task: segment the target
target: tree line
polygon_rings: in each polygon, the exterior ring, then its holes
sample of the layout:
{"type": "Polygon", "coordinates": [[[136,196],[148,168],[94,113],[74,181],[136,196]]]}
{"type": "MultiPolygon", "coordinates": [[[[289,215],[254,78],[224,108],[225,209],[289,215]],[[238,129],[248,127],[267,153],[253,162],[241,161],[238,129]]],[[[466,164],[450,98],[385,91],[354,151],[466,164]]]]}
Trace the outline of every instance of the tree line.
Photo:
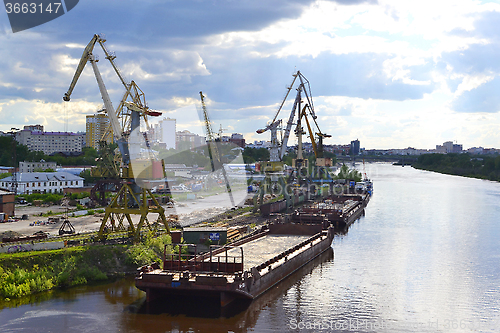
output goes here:
{"type": "Polygon", "coordinates": [[[476,155],[471,155],[467,153],[460,154],[450,153],[448,154],[428,154],[420,155],[415,163],[411,164],[415,168],[447,174],[463,176],[475,178],[486,179],[494,181],[500,181],[500,156],[476,155]]]}

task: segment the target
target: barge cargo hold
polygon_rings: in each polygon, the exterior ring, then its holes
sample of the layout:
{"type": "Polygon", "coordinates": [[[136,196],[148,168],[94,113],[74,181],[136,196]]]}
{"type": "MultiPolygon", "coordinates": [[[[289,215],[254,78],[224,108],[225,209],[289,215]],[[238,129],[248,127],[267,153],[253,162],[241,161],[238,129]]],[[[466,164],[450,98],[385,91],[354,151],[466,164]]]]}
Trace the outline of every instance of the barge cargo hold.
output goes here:
{"type": "Polygon", "coordinates": [[[331,245],[334,233],[332,227],[324,231],[320,225],[287,223],[275,223],[265,226],[258,232],[229,246],[220,247],[202,255],[195,253],[191,255],[182,253],[180,245],[179,254],[167,254],[164,257],[162,270],[159,266],[145,266],[141,268],[135,282],[137,288],[146,292],[147,303],[159,297],[184,295],[189,296],[215,298],[223,309],[236,300],[253,300],[314,259],[327,251],[333,251],[331,245]]]}
{"type": "Polygon", "coordinates": [[[335,228],[335,231],[343,231],[353,223],[357,219],[364,214],[364,209],[367,205],[370,199],[370,195],[367,193],[363,194],[347,194],[336,196],[332,196],[320,202],[316,202],[302,207],[286,217],[286,221],[291,221],[297,223],[323,224],[323,226],[330,225],[335,228]]]}

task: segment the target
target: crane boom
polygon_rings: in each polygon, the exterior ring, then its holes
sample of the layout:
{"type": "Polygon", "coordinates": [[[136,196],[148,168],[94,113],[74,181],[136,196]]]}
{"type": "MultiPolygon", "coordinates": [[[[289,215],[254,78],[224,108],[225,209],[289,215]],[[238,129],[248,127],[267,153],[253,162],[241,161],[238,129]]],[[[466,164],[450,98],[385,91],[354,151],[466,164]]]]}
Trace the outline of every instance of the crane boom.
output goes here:
{"type": "Polygon", "coordinates": [[[306,124],[308,129],[309,135],[312,145],[315,156],[315,157],[319,157],[318,154],[317,146],[315,140],[314,135],[307,117],[306,112],[306,108],[310,107],[308,106],[310,105],[306,104],[303,109],[301,113],[300,117],[304,117],[305,121],[306,119],[306,124]]]}
{"type": "Polygon", "coordinates": [[[115,139],[119,139],[123,136],[122,130],[119,124],[118,117],[117,117],[108,93],[105,86],[97,66],[95,58],[93,55],[90,55],[89,60],[90,61],[97,81],[104,104],[106,112],[108,115],[113,131],[115,139]]]}
{"type": "MultiPolygon", "coordinates": [[[[305,77],[299,70],[292,76],[294,77],[291,84],[287,87],[287,91],[284,98],[281,103],[273,119],[265,128],[259,129],[256,132],[259,134],[263,133],[269,130],[276,131],[277,124],[277,118],[284,105],[287,98],[295,82],[299,77],[300,84],[297,90],[297,95],[293,105],[292,110],[289,117],[281,145],[279,153],[279,160],[282,160],[286,152],[287,146],[288,141],[293,123],[294,118],[296,109],[300,102],[302,95],[302,91],[305,94],[311,115],[317,127],[316,118],[318,117],[315,115],[309,81],[305,77]]],[[[299,117],[302,117],[302,111],[300,110],[298,111],[299,117]]],[[[271,133],[272,137],[275,134],[271,133]]]]}
{"type": "Polygon", "coordinates": [[[94,55],[90,54],[88,58],[91,63],[98,85],[100,90],[101,96],[103,100],[106,112],[109,118],[115,140],[118,145],[120,152],[122,155],[123,163],[127,166],[130,161],[130,155],[128,146],[127,141],[125,137],[114,109],[108,93],[105,86],[97,66],[96,61],[94,55]]]}
{"type": "Polygon", "coordinates": [[[287,145],[293,123],[293,120],[295,116],[295,111],[301,99],[301,86],[299,86],[295,101],[291,111],[283,139],[281,146],[280,157],[281,161],[286,153],[287,145]]]}
{"type": "MultiPolygon", "coordinates": [[[[105,58],[110,61],[111,64],[117,75],[127,91],[130,93],[131,88],[131,84],[127,83],[114,61],[116,57],[115,55],[108,51],[107,47],[105,45],[106,40],[102,37],[96,34],[95,34],[91,40],[85,48],[71,83],[68,90],[64,95],[63,100],[65,101],[69,101],[71,97],[72,92],[86,64],[92,54],[94,48],[96,43],[99,43],[105,54],[105,58]]],[[[139,101],[133,101],[137,103],[139,101]]]]}
{"type": "Polygon", "coordinates": [[[81,58],[78,66],[71,82],[68,90],[64,95],[63,100],[66,101],[70,101],[70,98],[73,90],[89,58],[92,53],[95,44],[99,38],[99,37],[96,33],[91,40],[85,48],[83,54],[81,58]]]}
{"type": "MultiPolygon", "coordinates": [[[[256,131],[259,135],[271,129],[271,142],[276,137],[276,133],[278,121],[276,120],[295,82],[300,82],[297,88],[297,94],[287,123],[278,155],[279,161],[282,161],[287,149],[287,145],[294,122],[295,114],[298,107],[298,121],[299,123],[303,116],[305,118],[309,133],[316,157],[322,157],[323,154],[322,143],[323,138],[330,137],[329,135],[322,133],[318,125],[313,103],[311,90],[309,80],[298,70],[293,76],[293,80],[286,93],[285,97],[281,103],[272,121],[267,126],[256,131]],[[316,144],[309,120],[307,117],[306,109],[308,109],[311,117],[319,132],[315,134],[320,137],[319,144],[316,144]],[[304,108],[300,111],[302,95],[303,93],[307,101],[307,102],[304,108]]],[[[271,156],[273,156],[272,151],[271,147],[271,156]]]]}
{"type": "Polygon", "coordinates": [[[257,130],[256,132],[259,134],[263,133],[268,130],[272,129],[275,124],[277,118],[294,84],[297,77],[300,73],[300,71],[297,72],[297,73],[293,75],[294,79],[293,79],[291,84],[287,87],[287,91],[284,98],[277,111],[273,119],[268,126],[262,129],[257,130]]]}
{"type": "Polygon", "coordinates": [[[301,83],[301,87],[302,87],[308,103],[310,112],[314,121],[317,117],[314,111],[314,107],[312,97],[312,95],[309,82],[299,71],[299,78],[301,83]],[[306,87],[306,83],[307,85],[307,90],[306,87]],[[308,91],[309,89],[309,93],[308,95],[308,91]]]}

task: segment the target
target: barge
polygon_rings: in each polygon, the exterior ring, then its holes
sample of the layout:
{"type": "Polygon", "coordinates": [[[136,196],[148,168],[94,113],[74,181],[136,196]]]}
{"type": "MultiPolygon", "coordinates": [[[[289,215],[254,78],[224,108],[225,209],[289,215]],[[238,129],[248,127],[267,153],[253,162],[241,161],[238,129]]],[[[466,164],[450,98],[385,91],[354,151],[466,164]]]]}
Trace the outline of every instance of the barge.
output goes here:
{"type": "Polygon", "coordinates": [[[347,228],[364,213],[364,209],[367,205],[370,199],[370,193],[364,193],[362,194],[347,194],[331,196],[320,202],[316,202],[302,207],[286,217],[286,221],[298,223],[320,224],[324,227],[330,225],[335,228],[335,231],[342,231],[347,228]]]}
{"type": "Polygon", "coordinates": [[[141,267],[135,280],[136,287],[146,292],[147,303],[162,296],[185,296],[206,297],[218,300],[222,310],[237,300],[253,300],[323,253],[329,251],[333,252],[331,245],[334,234],[333,228],[329,227],[325,229],[320,225],[304,223],[284,223],[277,222],[264,226],[258,231],[230,245],[217,248],[211,247],[209,252],[204,254],[198,254],[195,245],[179,244],[179,253],[171,254],[164,253],[163,266],[155,265],[141,267]],[[188,254],[187,247],[194,248],[194,254],[188,254]]]}

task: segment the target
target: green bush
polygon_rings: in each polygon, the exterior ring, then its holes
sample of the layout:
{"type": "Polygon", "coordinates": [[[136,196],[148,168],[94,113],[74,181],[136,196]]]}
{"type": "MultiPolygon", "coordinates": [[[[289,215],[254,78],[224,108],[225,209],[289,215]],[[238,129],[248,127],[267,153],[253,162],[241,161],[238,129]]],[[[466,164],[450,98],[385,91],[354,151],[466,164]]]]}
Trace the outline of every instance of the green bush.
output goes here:
{"type": "Polygon", "coordinates": [[[35,293],[52,289],[54,286],[53,281],[49,273],[46,269],[39,269],[36,266],[33,271],[29,272],[27,270],[18,268],[12,271],[1,269],[0,272],[0,296],[4,298],[17,298],[35,293]]]}
{"type": "Polygon", "coordinates": [[[41,251],[34,253],[25,252],[6,255],[0,255],[0,299],[10,300],[59,287],[69,287],[88,283],[94,281],[105,280],[109,277],[101,270],[107,268],[113,272],[129,268],[122,266],[125,259],[125,248],[121,246],[106,247],[93,246],[59,250],[41,251]]]}
{"type": "Polygon", "coordinates": [[[171,238],[169,234],[165,234],[155,237],[152,233],[148,233],[144,238],[142,242],[132,246],[126,251],[127,255],[127,263],[139,266],[150,264],[154,262],[161,263],[161,259],[163,256],[165,245],[167,245],[167,253],[172,253],[173,249],[171,243],[171,238]]]}
{"type": "Polygon", "coordinates": [[[90,196],[91,195],[87,192],[84,192],[80,193],[73,193],[69,194],[70,201],[71,200],[76,200],[85,198],[90,196]]]}
{"type": "Polygon", "coordinates": [[[107,276],[96,267],[91,267],[86,263],[84,263],[81,256],[72,256],[66,258],[62,261],[56,263],[55,266],[58,273],[56,277],[57,286],[62,287],[67,287],[85,284],[89,281],[107,280],[107,276]]]}
{"type": "Polygon", "coordinates": [[[147,247],[143,244],[137,244],[130,247],[127,251],[127,257],[126,261],[128,264],[132,264],[138,267],[156,262],[160,263],[160,259],[153,250],[147,247]]]}
{"type": "Polygon", "coordinates": [[[34,200],[40,200],[44,202],[45,203],[59,204],[63,197],[63,195],[52,193],[48,193],[44,194],[40,193],[35,193],[27,195],[24,196],[26,201],[32,204],[34,200]]]}
{"type": "Polygon", "coordinates": [[[156,237],[151,233],[146,235],[141,243],[130,246],[126,245],[75,247],[65,249],[30,252],[23,252],[11,254],[0,254],[0,299],[10,300],[56,288],[64,288],[88,283],[93,281],[106,280],[108,276],[106,272],[110,275],[114,275],[118,272],[133,272],[137,267],[154,262],[161,262],[165,245],[167,245],[167,251],[172,252],[171,239],[169,235],[161,235],[156,237]]]}

